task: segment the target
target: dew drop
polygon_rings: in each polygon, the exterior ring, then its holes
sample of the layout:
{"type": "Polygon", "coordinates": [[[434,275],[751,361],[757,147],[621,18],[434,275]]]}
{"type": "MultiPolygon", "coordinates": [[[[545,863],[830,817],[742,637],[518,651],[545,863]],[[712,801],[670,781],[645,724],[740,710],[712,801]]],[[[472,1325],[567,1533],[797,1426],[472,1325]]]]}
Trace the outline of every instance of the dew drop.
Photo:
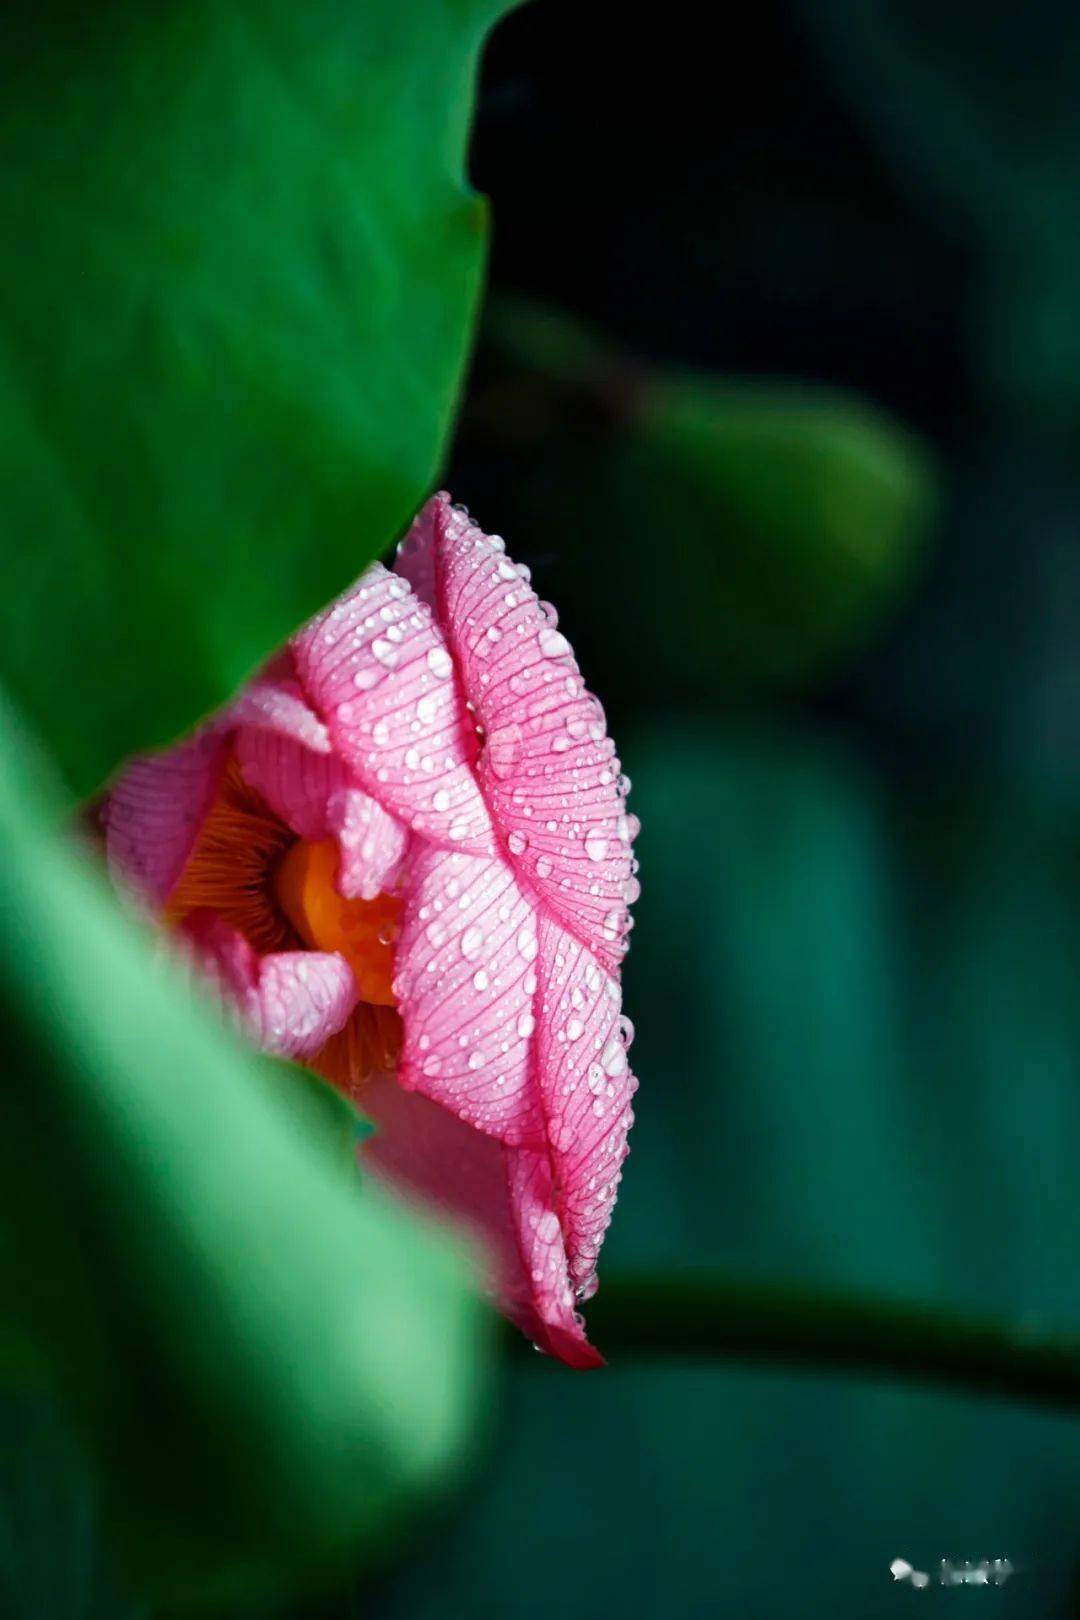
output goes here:
{"type": "Polygon", "coordinates": [[[490,767],[495,776],[503,780],[513,775],[519,761],[521,752],[521,728],[515,723],[494,728],[487,738],[486,751],[490,767]]]}
{"type": "Polygon", "coordinates": [[[601,1064],[606,1073],[613,1077],[621,1073],[626,1069],[627,1063],[626,1054],[623,1046],[617,1035],[613,1035],[605,1047],[601,1057],[601,1064]]]}
{"type": "Polygon", "coordinates": [[[541,653],[547,658],[556,659],[564,656],[571,652],[570,646],[565,635],[546,623],[539,633],[538,642],[541,653]]]}

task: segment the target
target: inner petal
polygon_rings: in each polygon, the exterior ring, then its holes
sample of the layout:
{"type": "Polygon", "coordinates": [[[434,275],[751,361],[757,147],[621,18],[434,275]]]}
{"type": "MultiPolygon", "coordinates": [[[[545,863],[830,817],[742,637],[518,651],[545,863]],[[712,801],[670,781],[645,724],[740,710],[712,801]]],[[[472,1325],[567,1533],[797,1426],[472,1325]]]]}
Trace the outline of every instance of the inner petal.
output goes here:
{"type": "Polygon", "coordinates": [[[316,843],[297,840],[277,866],[274,885],[277,901],[300,940],[314,950],[340,953],[352,968],[361,1000],[375,1006],[396,1007],[392,986],[395,946],[399,928],[400,900],[384,893],[371,900],[344,898],[336,886],[341,853],[335,839],[329,838],[316,843]]]}
{"type": "Polygon", "coordinates": [[[343,1029],[305,1061],[331,1082],[354,1094],[372,1073],[395,1070],[400,1052],[403,1028],[391,987],[400,902],[383,894],[370,901],[343,899],[336,889],[339,853],[336,841],[302,842],[244,777],[234,757],[225,766],[217,792],[183,874],[164,911],[164,921],[179,929],[194,912],[209,911],[237,929],[261,956],[306,947],[341,953],[349,963],[361,998],[343,1029]]]}

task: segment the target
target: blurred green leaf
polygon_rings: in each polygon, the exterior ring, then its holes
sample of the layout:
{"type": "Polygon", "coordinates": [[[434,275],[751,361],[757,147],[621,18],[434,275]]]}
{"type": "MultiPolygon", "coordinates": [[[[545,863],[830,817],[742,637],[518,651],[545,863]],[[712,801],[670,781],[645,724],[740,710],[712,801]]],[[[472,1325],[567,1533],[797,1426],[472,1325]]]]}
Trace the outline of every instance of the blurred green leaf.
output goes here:
{"type": "Polygon", "coordinates": [[[67,1423],[55,1403],[36,1393],[18,1395],[8,1390],[0,1391],[0,1612],[9,1620],[146,1620],[147,1611],[120,1593],[101,1529],[100,1491],[67,1423]]]}
{"type": "Polygon", "coordinates": [[[543,445],[525,506],[535,511],[537,553],[543,556],[553,527],[569,532],[575,582],[584,575],[597,601],[608,600],[613,572],[620,579],[619,610],[624,636],[637,648],[636,675],[650,699],[657,690],[730,695],[745,687],[790,687],[814,677],[857,651],[910,586],[941,507],[940,472],[930,449],[902,424],[862,399],[824,386],[675,374],[635,362],[568,315],[521,300],[499,299],[486,329],[494,349],[520,371],[516,395],[497,390],[489,419],[497,432],[507,420],[530,423],[543,445]]]}
{"type": "Polygon", "coordinates": [[[861,400],[811,386],[683,378],[654,380],[642,393],[631,432],[614,450],[614,485],[622,522],[641,524],[658,539],[669,585],[647,597],[663,640],[694,670],[717,673],[734,683],[795,683],[849,653],[875,630],[881,615],[902,594],[936,514],[938,492],[932,458],[915,437],[861,400]]]}
{"type": "Polygon", "coordinates": [[[0,433],[6,564],[0,619],[0,674],[79,794],[93,790],[127,753],[168,739],[218,704],[307,613],[322,605],[395,537],[436,476],[469,340],[485,253],[486,207],[463,183],[462,166],[482,35],[508,0],[400,0],[392,6],[280,0],[84,8],[57,0],[7,9],[0,119],[0,220],[10,248],[0,282],[0,433]]]}
{"type": "Polygon", "coordinates": [[[297,1581],[307,1564],[381,1541],[402,1508],[446,1478],[458,1459],[479,1387],[479,1312],[462,1255],[360,1180],[342,1129],[356,1124],[282,1065],[263,1062],[217,1025],[147,933],[125,917],[88,862],[37,827],[41,813],[5,713],[0,738],[0,1002],[7,1058],[0,1108],[0,1176],[5,1192],[0,1254],[6,1310],[0,1346],[8,1371],[44,1378],[58,1389],[87,1441],[101,1478],[108,1516],[141,1586],[180,1598],[263,1596],[297,1581]]]}

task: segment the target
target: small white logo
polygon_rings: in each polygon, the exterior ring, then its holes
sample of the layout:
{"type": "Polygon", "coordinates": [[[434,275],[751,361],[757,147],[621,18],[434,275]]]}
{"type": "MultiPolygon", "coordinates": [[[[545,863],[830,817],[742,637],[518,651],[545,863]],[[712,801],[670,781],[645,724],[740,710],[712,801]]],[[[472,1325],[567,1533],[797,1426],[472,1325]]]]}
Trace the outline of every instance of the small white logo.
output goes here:
{"type": "Polygon", "coordinates": [[[1002,1586],[1016,1570],[1009,1560],[1000,1558],[978,1562],[941,1560],[935,1575],[918,1569],[907,1560],[897,1557],[889,1565],[894,1582],[906,1581],[917,1589],[927,1588],[933,1581],[942,1586],[1002,1586]]]}

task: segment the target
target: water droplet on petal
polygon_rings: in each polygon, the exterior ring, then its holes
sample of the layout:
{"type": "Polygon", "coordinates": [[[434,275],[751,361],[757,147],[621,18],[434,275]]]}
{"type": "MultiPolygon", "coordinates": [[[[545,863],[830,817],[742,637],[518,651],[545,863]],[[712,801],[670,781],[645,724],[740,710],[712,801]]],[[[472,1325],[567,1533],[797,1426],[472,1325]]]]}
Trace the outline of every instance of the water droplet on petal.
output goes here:
{"type": "Polygon", "coordinates": [[[490,767],[495,776],[503,780],[512,776],[520,759],[522,734],[520,726],[515,723],[494,728],[488,736],[486,744],[486,752],[490,767]]]}
{"type": "Polygon", "coordinates": [[[427,653],[427,664],[433,675],[438,679],[445,679],[449,677],[452,671],[452,663],[449,653],[444,646],[434,646],[427,653]]]}
{"type": "Polygon", "coordinates": [[[590,832],[586,837],[584,846],[586,855],[590,861],[597,862],[603,861],[607,853],[607,839],[602,835],[596,832],[590,832]]]}
{"type": "Polygon", "coordinates": [[[471,959],[478,955],[484,944],[484,933],[477,925],[471,925],[463,934],[461,940],[461,950],[466,959],[471,959]]]}
{"type": "Polygon", "coordinates": [[[625,1050],[617,1035],[613,1035],[609,1040],[602,1054],[601,1061],[602,1066],[609,1076],[615,1076],[626,1070],[627,1062],[625,1050]]]}
{"type": "Polygon", "coordinates": [[[563,634],[546,623],[539,633],[538,642],[541,653],[547,658],[556,659],[566,655],[571,651],[569,642],[563,634]]]}

